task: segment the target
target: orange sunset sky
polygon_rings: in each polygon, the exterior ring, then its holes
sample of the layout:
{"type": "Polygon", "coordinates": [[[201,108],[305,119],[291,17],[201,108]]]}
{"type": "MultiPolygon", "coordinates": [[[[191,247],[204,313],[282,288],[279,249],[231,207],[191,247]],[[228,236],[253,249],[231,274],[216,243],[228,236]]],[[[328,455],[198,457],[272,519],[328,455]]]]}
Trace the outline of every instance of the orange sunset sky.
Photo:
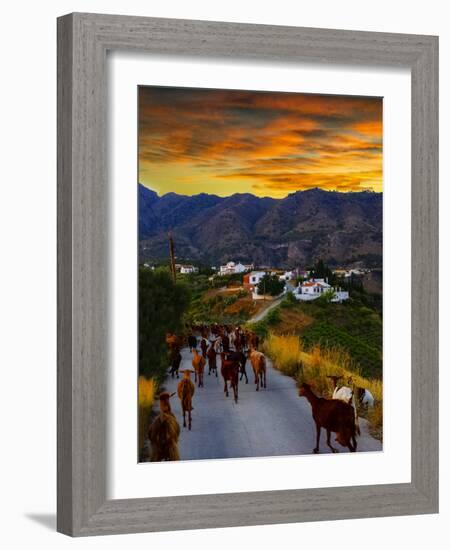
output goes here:
{"type": "Polygon", "coordinates": [[[258,196],[284,197],[292,192],[316,187],[346,192],[368,190],[382,192],[382,98],[291,93],[154,87],[139,87],[139,181],[161,195],[170,192],[192,195],[204,192],[224,196],[236,193],[251,193],[258,196]]]}

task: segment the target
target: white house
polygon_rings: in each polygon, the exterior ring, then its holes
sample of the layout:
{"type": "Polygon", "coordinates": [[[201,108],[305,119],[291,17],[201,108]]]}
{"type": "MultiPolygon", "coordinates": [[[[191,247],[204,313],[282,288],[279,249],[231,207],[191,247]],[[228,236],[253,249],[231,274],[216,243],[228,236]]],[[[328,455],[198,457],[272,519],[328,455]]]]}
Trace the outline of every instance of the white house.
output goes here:
{"type": "Polygon", "coordinates": [[[198,268],[192,265],[181,265],[180,268],[180,273],[183,274],[187,274],[196,273],[200,270],[198,268]]]}
{"type": "Polygon", "coordinates": [[[219,275],[225,275],[241,273],[253,269],[253,264],[243,264],[239,262],[236,263],[231,261],[224,265],[220,266],[219,275]]]}
{"type": "Polygon", "coordinates": [[[330,285],[323,279],[311,279],[304,282],[297,287],[293,292],[293,293],[297,300],[304,301],[309,301],[317,299],[325,292],[333,291],[333,295],[330,302],[337,302],[341,303],[349,298],[349,293],[340,289],[336,289],[330,285]]]}
{"type": "Polygon", "coordinates": [[[245,287],[251,290],[254,290],[260,282],[266,273],[266,271],[251,271],[251,272],[245,275],[243,281],[244,287],[245,287]]]}
{"type": "Polygon", "coordinates": [[[331,302],[337,303],[341,303],[346,300],[349,299],[349,292],[343,290],[339,288],[334,291],[334,294],[331,300],[331,302]]]}
{"type": "Polygon", "coordinates": [[[280,275],[279,278],[281,280],[288,281],[296,277],[296,272],[294,271],[287,271],[280,275]]]}

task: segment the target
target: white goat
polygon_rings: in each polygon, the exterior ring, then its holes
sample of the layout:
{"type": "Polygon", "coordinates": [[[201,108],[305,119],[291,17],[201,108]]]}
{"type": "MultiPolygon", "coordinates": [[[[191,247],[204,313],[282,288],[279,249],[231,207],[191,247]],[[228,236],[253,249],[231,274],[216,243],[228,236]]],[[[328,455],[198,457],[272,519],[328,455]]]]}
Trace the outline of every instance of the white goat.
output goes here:
{"type": "Polygon", "coordinates": [[[235,334],[234,330],[232,330],[229,335],[230,347],[235,347],[236,334],[235,334]]]}
{"type": "Polygon", "coordinates": [[[222,340],[220,336],[214,341],[213,345],[214,349],[218,355],[220,353],[222,344],[222,340]]]}
{"type": "Polygon", "coordinates": [[[352,377],[348,378],[348,383],[353,389],[354,393],[354,397],[359,406],[363,407],[366,409],[373,408],[374,404],[374,398],[372,394],[368,389],[356,386],[353,381],[352,377]]]}
{"type": "Polygon", "coordinates": [[[334,389],[332,396],[332,399],[338,399],[347,403],[351,404],[353,400],[354,393],[352,389],[348,387],[344,386],[339,387],[337,385],[334,389]]]}
{"type": "Polygon", "coordinates": [[[373,408],[374,404],[374,398],[372,394],[369,390],[364,388],[356,387],[355,390],[355,397],[360,406],[361,406],[367,409],[372,408],[373,408]]]}

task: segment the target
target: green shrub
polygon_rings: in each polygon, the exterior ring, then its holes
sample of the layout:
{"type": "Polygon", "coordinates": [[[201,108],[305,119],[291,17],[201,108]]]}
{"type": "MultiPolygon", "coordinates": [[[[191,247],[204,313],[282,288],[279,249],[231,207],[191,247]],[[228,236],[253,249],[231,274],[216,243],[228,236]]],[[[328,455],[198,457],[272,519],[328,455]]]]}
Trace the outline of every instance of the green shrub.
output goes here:
{"type": "Polygon", "coordinates": [[[291,308],[297,306],[298,304],[297,300],[294,295],[292,291],[290,291],[286,293],[286,295],[281,302],[280,305],[281,308],[291,308]]]}
{"type": "Polygon", "coordinates": [[[152,377],[159,381],[163,379],[168,366],[167,350],[165,340],[166,332],[180,333],[183,328],[184,314],[188,308],[190,296],[188,288],[182,283],[174,283],[167,270],[157,270],[153,271],[140,267],[139,274],[139,374],[148,378],[152,377]]]}
{"type": "Polygon", "coordinates": [[[268,294],[272,296],[277,296],[284,290],[285,282],[280,280],[277,275],[273,275],[265,274],[262,278],[257,287],[258,294],[261,295],[268,294]]]}

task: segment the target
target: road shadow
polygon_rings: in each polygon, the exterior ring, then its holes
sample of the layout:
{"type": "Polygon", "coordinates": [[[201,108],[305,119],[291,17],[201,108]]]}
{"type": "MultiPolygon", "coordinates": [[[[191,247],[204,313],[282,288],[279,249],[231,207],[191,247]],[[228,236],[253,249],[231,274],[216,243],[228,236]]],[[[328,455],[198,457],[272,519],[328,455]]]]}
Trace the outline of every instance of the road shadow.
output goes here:
{"type": "Polygon", "coordinates": [[[56,514],[49,514],[29,513],[24,516],[52,531],[56,531],[56,514]]]}

